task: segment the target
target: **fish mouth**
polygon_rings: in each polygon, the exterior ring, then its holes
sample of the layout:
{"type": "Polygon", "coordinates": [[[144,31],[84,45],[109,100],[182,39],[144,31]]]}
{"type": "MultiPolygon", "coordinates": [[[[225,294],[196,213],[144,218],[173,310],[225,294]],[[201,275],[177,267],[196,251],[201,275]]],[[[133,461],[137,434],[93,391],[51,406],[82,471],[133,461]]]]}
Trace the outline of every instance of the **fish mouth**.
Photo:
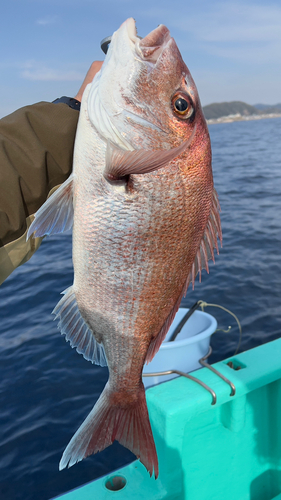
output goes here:
{"type": "MultiPolygon", "coordinates": [[[[143,69],[143,63],[145,63],[148,75],[153,71],[161,55],[169,42],[173,40],[170,36],[169,30],[164,25],[160,25],[143,39],[138,36],[134,18],[128,18],[111,37],[104,38],[101,44],[104,46],[106,57],[100,73],[100,80],[96,82],[96,86],[93,86],[89,98],[89,103],[91,98],[91,105],[95,110],[95,114],[104,116],[104,120],[99,119],[99,131],[101,136],[105,138],[110,139],[113,143],[122,147],[126,150],[133,150],[134,148],[125,137],[118,133],[117,127],[114,124],[122,114],[126,124],[137,126],[155,130],[160,133],[165,134],[169,132],[157,118],[153,112],[147,107],[146,111],[139,107],[135,106],[124,101],[126,93],[124,90],[128,84],[132,86],[137,85],[136,81],[139,74],[143,69]],[[111,73],[118,76],[119,84],[115,86],[121,97],[117,95],[108,107],[107,98],[104,90],[111,79],[111,73]],[[142,63],[139,68],[137,61],[142,63]],[[104,126],[102,131],[100,126],[104,126]],[[104,77],[105,84],[102,79],[104,77]]],[[[92,121],[97,129],[97,126],[94,116],[92,121]]],[[[110,95],[110,91],[106,92],[110,95]]]]}
{"type": "Polygon", "coordinates": [[[142,60],[147,61],[151,63],[156,64],[164,49],[168,43],[171,38],[170,33],[167,27],[161,24],[142,39],[137,34],[136,24],[134,18],[130,18],[124,23],[126,24],[128,36],[130,40],[134,44],[136,53],[142,60]]]}

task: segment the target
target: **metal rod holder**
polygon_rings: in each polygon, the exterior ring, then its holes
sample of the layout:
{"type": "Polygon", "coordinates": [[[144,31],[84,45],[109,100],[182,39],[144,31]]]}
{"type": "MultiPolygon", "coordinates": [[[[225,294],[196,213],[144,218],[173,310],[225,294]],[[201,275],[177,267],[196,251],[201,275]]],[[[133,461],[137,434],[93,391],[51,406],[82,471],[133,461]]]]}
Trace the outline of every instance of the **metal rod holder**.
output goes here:
{"type": "Polygon", "coordinates": [[[198,379],[194,377],[193,376],[178,370],[167,370],[169,371],[162,372],[158,372],[146,374],[141,375],[144,377],[158,376],[169,375],[174,373],[189,379],[197,383],[211,393],[213,399],[212,401],[212,405],[216,404],[217,398],[215,392],[208,386],[205,383],[198,379]]]}
{"type": "Polygon", "coordinates": [[[199,362],[202,366],[207,368],[217,375],[218,376],[225,382],[230,386],[231,390],[230,396],[234,396],[236,392],[236,389],[233,383],[223,375],[217,370],[206,362],[206,359],[211,355],[212,351],[211,345],[207,354],[199,360],[199,362]]]}
{"type": "MultiPolygon", "coordinates": [[[[149,373],[142,374],[143,377],[163,376],[165,375],[176,374],[184,377],[195,382],[201,386],[206,390],[212,395],[212,405],[215,405],[217,401],[217,397],[215,391],[202,381],[191,375],[178,370],[168,370],[168,371],[149,373]]],[[[207,354],[198,361],[202,366],[207,368],[218,376],[231,387],[231,391],[230,396],[234,396],[236,392],[236,389],[233,383],[223,375],[217,370],[207,363],[206,359],[211,355],[212,351],[211,345],[207,354]]]]}

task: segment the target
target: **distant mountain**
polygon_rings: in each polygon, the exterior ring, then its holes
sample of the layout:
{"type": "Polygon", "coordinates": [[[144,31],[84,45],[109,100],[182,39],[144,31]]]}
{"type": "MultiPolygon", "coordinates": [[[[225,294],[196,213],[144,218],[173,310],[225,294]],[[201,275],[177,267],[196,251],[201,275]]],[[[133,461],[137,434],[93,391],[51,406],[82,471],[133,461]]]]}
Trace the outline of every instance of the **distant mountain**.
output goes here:
{"type": "Polygon", "coordinates": [[[281,110],[281,103],[279,103],[274,105],[260,104],[256,104],[253,106],[259,110],[263,111],[271,109],[276,109],[281,110]]]}
{"type": "Polygon", "coordinates": [[[214,103],[203,107],[203,111],[206,119],[213,119],[220,118],[226,116],[239,114],[243,116],[247,116],[257,114],[261,112],[255,107],[240,101],[233,101],[231,102],[214,103]]]}
{"type": "Polygon", "coordinates": [[[257,104],[253,106],[240,101],[233,101],[231,102],[213,103],[203,107],[203,110],[206,120],[216,119],[229,116],[230,115],[240,115],[246,117],[252,115],[261,115],[274,113],[281,114],[281,103],[274,105],[261,104],[257,104]]]}

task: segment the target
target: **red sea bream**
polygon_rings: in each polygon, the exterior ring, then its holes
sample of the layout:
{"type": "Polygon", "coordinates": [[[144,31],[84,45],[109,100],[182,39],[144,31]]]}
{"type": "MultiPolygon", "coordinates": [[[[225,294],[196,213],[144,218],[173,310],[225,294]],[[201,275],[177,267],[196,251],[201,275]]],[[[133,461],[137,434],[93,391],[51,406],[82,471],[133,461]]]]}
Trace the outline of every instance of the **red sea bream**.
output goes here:
{"type": "Polygon", "coordinates": [[[214,250],[221,235],[218,200],[213,184],[210,140],[195,84],[168,29],[162,24],[143,39],[137,36],[134,19],[128,19],[114,34],[101,70],[84,92],[75,142],[73,174],[49,199],[37,213],[29,232],[37,236],[61,232],[73,225],[73,251],[74,281],[54,310],[62,335],[88,360],[109,367],[109,379],[96,405],[71,440],[62,456],[60,468],[71,466],[90,454],[103,450],[116,439],[136,455],[151,474],[158,476],[158,460],[148,414],[142,378],[143,365],[154,357],[164,338],[190,282],[194,284],[195,277],[204,268],[208,270],[208,258],[214,259],[214,250]]]}

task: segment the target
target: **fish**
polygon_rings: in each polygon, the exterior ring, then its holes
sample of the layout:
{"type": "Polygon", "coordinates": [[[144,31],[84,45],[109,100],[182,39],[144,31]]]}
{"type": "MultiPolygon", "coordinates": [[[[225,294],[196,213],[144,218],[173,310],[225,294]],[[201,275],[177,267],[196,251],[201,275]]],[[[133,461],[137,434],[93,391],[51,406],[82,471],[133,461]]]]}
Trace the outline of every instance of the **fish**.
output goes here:
{"type": "Polygon", "coordinates": [[[38,211],[28,233],[40,236],[59,233],[73,227],[73,254],[74,280],[53,311],[62,335],[85,359],[102,366],[108,365],[109,379],[95,406],[69,442],[61,458],[59,469],[69,467],[91,454],[103,450],[117,440],[136,455],[152,477],[158,478],[159,470],[157,453],[150,423],[142,377],[143,366],[152,360],[164,339],[190,283],[194,286],[196,276],[206,269],[222,237],[218,196],[214,188],[210,138],[195,84],[174,39],[166,26],[160,25],[142,39],[138,36],[134,19],[129,18],[114,33],[102,67],[83,94],[75,142],[72,174],[45,203],[38,211]]]}

